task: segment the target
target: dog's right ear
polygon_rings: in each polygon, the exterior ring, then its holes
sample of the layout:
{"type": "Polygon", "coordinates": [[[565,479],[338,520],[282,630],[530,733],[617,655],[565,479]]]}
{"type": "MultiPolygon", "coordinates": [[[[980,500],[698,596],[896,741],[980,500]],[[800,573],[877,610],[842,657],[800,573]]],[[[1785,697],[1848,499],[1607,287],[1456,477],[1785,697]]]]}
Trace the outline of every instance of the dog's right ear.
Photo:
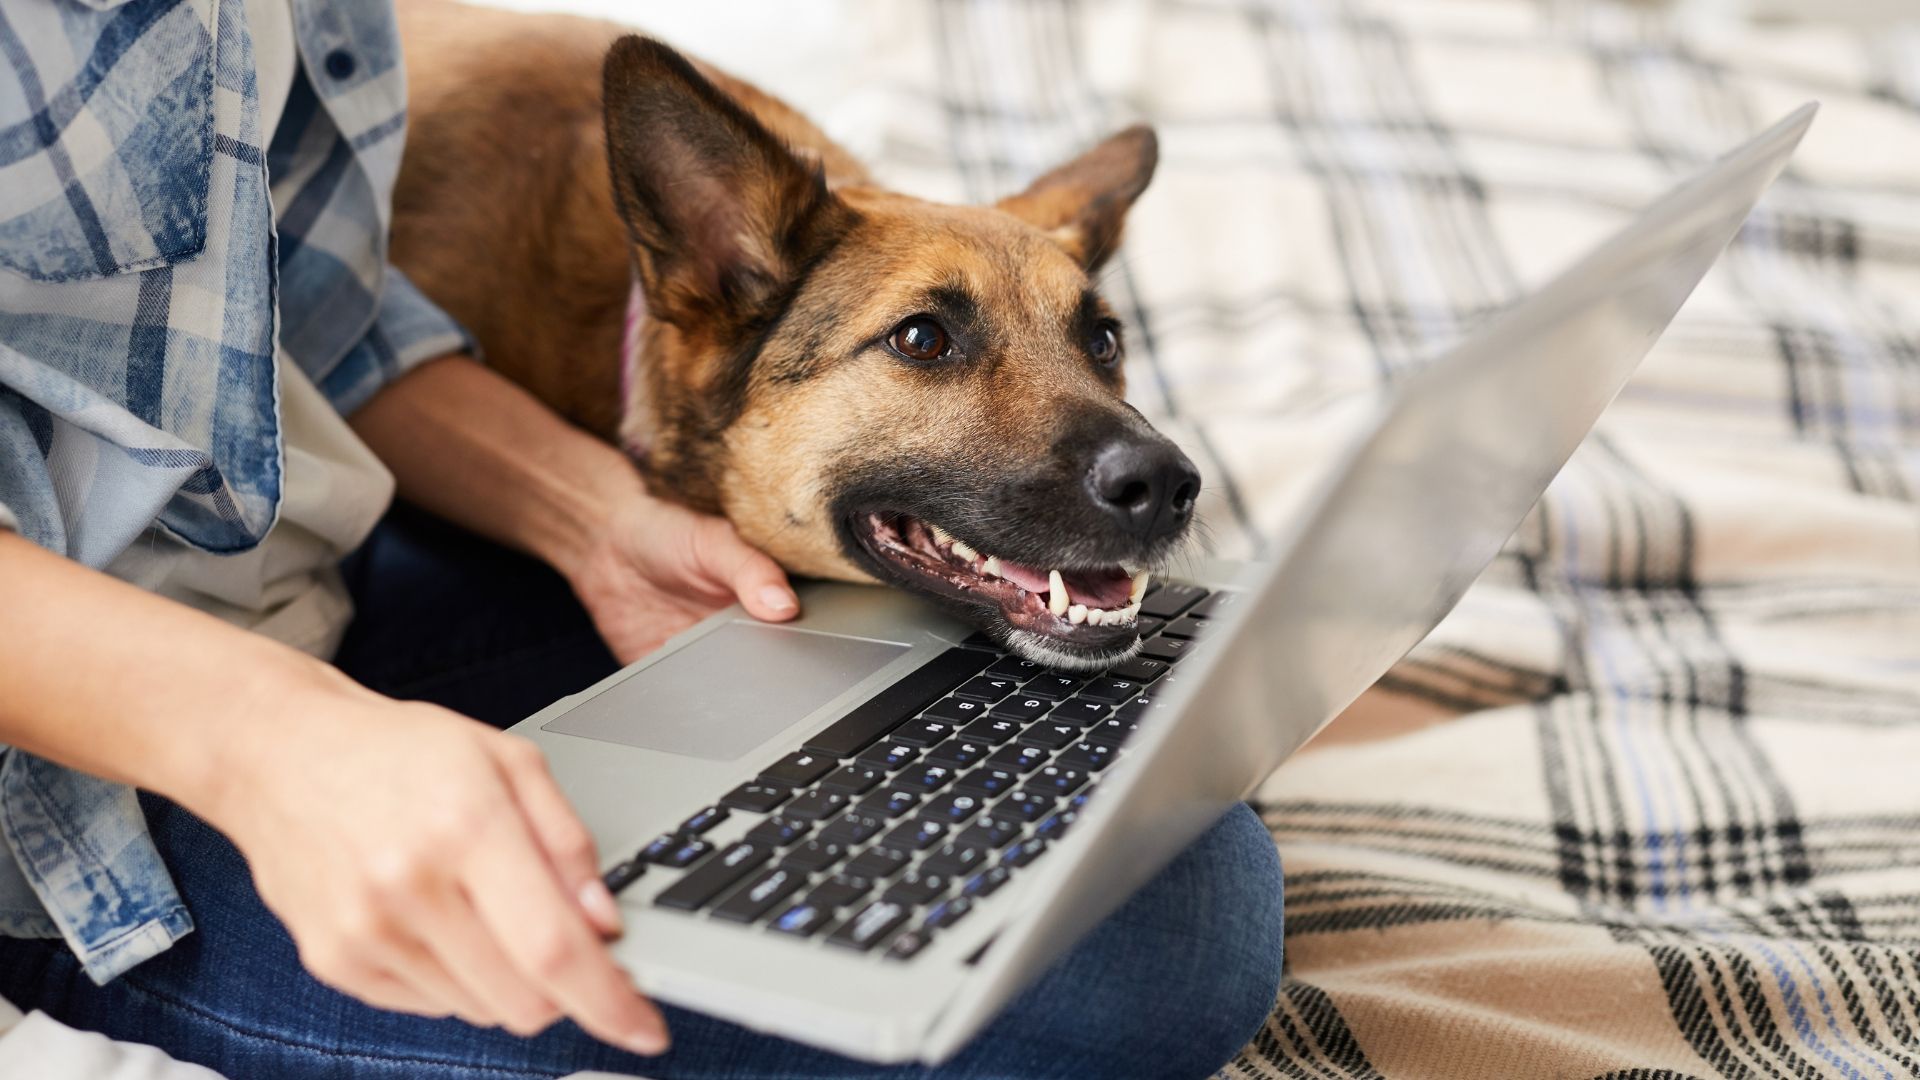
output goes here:
{"type": "Polygon", "coordinates": [[[750,331],[776,312],[789,284],[846,228],[852,213],[828,191],[821,170],[804,165],[779,139],[694,69],[683,56],[657,41],[630,34],[614,43],[603,66],[605,128],[615,201],[631,235],[650,316],[683,326],[698,324],[719,332],[735,326],[750,331]]]}

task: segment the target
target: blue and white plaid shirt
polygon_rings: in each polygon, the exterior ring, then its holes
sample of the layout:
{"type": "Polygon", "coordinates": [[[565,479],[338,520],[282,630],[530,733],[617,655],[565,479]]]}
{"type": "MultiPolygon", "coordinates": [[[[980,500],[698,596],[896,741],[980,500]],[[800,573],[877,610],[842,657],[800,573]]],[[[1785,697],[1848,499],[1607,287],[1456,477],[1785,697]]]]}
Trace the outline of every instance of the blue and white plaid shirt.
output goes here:
{"type": "MultiPolygon", "coordinates": [[[[385,261],[391,195],[405,136],[405,84],[391,0],[291,0],[300,69],[270,144],[260,130],[258,87],[243,0],[0,0],[0,208],[0,526],[92,567],[105,567],[150,526],[210,553],[246,551],[260,542],[278,516],[282,474],[275,340],[341,411],[348,412],[409,366],[465,346],[463,332],[385,261]]],[[[99,982],[165,949],[192,927],[130,790],[0,747],[0,829],[13,858],[0,857],[0,934],[64,937],[99,982]]]]}

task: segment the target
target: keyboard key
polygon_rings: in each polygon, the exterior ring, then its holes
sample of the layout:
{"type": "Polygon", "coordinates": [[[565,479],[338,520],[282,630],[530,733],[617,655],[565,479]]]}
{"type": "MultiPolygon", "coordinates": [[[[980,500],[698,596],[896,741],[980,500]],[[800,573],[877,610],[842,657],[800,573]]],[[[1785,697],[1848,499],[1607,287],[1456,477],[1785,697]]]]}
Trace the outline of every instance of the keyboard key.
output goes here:
{"type": "Polygon", "coordinates": [[[923,816],[955,825],[965,822],[984,808],[984,797],[964,792],[951,792],[932,799],[922,812],[923,816]]]}
{"type": "Polygon", "coordinates": [[[1059,796],[1072,794],[1087,782],[1087,773],[1080,769],[1056,764],[1046,766],[1028,780],[1028,787],[1059,796]]]}
{"type": "Polygon", "coordinates": [[[1079,738],[1081,733],[1080,729],[1077,725],[1069,723],[1055,723],[1050,719],[1030,726],[1020,735],[1020,742],[1025,745],[1044,749],[1049,751],[1058,749],[1079,738]]]}
{"type": "Polygon", "coordinates": [[[877,846],[863,852],[848,862],[844,868],[841,876],[868,882],[883,880],[905,868],[911,857],[905,850],[889,847],[877,846]]]}
{"type": "Polygon", "coordinates": [[[724,821],[730,816],[729,811],[716,805],[697,812],[681,823],[678,830],[681,834],[690,836],[703,834],[716,825],[724,821]]]}
{"type": "Polygon", "coordinates": [[[838,758],[851,757],[976,673],[993,657],[985,651],[955,648],[946,651],[883,689],[839,720],[807,740],[806,747],[838,758]]]}
{"type": "Polygon", "coordinates": [[[1090,699],[1085,697],[1075,697],[1059,704],[1048,717],[1048,721],[1070,723],[1083,727],[1107,718],[1113,706],[1108,702],[1090,699]]]}
{"type": "Polygon", "coordinates": [[[909,872],[891,885],[883,895],[883,900],[901,904],[917,906],[935,900],[946,892],[951,881],[943,875],[925,873],[916,870],[909,872]]]}
{"type": "Polygon", "coordinates": [[[883,769],[889,772],[896,771],[918,758],[922,752],[920,748],[893,741],[889,739],[875,744],[864,751],[855,759],[857,763],[883,769]]]}
{"type": "Polygon", "coordinates": [[[871,949],[906,920],[910,909],[899,903],[882,900],[872,903],[834,930],[827,940],[836,945],[862,951],[871,949]]]}
{"type": "Polygon", "coordinates": [[[1002,743],[1018,734],[1023,725],[1023,721],[991,715],[976,721],[961,729],[958,734],[960,738],[997,744],[1002,743]]]}
{"type": "Polygon", "coordinates": [[[1078,811],[1064,810],[1053,813],[1042,820],[1035,826],[1035,836],[1049,840],[1057,840],[1078,819],[1078,811]]]}
{"type": "Polygon", "coordinates": [[[1080,742],[1069,748],[1054,759],[1061,764],[1094,772],[1099,771],[1110,765],[1116,752],[1114,746],[1096,743],[1080,742]]]}
{"type": "Polygon", "coordinates": [[[924,927],[930,929],[944,928],[957,922],[972,911],[973,901],[965,896],[959,896],[943,902],[930,910],[923,922],[924,927]]]}
{"type": "Polygon", "coordinates": [[[1018,784],[1020,777],[1018,773],[1008,770],[989,766],[970,771],[955,782],[956,790],[971,791],[991,796],[1011,790],[1018,784]]]}
{"type": "Polygon", "coordinates": [[[1226,609],[1241,600],[1244,594],[1231,590],[1221,590],[1214,593],[1187,611],[1189,617],[1204,619],[1220,617],[1226,613],[1226,609]]]}
{"type": "Polygon", "coordinates": [[[1086,741],[1105,745],[1118,746],[1124,743],[1136,733],[1138,725],[1136,720],[1124,719],[1117,716],[1096,725],[1086,733],[1086,741]]]}
{"type": "Polygon", "coordinates": [[[892,736],[893,741],[922,748],[929,747],[942,741],[956,730],[959,725],[953,721],[941,719],[923,719],[910,722],[894,732],[892,736]]]}
{"type": "Polygon", "coordinates": [[[724,920],[745,923],[753,922],[775,905],[785,900],[806,882],[805,875],[786,868],[777,868],[764,871],[733,892],[713,908],[713,917],[724,920]]]}
{"type": "Polygon", "coordinates": [[[901,851],[914,851],[923,850],[942,840],[948,833],[948,826],[939,820],[920,818],[899,825],[885,835],[876,845],[901,851]]]}
{"type": "Polygon", "coordinates": [[[921,872],[953,878],[962,876],[987,863],[992,855],[992,849],[959,845],[955,842],[949,842],[930,853],[920,867],[921,872]]]}
{"type": "Polygon", "coordinates": [[[713,845],[703,840],[681,838],[679,843],[672,851],[655,861],[661,865],[677,868],[687,868],[713,852],[713,845]]]}
{"type": "Polygon", "coordinates": [[[826,842],[840,844],[849,848],[878,834],[885,826],[885,818],[854,811],[842,815],[831,822],[820,832],[819,839],[826,842]]]}
{"type": "Polygon", "coordinates": [[[746,835],[747,840],[771,846],[782,846],[805,835],[812,828],[811,823],[797,820],[783,816],[774,816],[753,827],[746,835]]]}
{"type": "Polygon", "coordinates": [[[981,649],[998,650],[999,644],[992,636],[985,631],[976,631],[959,643],[962,647],[981,649]]]}
{"type": "Polygon", "coordinates": [[[832,909],[802,903],[789,908],[771,923],[773,930],[805,938],[817,932],[835,915],[832,909]]]}
{"type": "Polygon", "coordinates": [[[1001,658],[987,668],[987,674],[995,676],[1003,676],[1023,681],[1046,671],[1045,667],[1037,662],[1014,656],[1007,656],[1001,658]]]}
{"type": "Polygon", "coordinates": [[[863,813],[888,818],[898,817],[914,809],[923,797],[916,792],[891,788],[887,788],[867,797],[858,804],[857,809],[863,813]]]}
{"type": "Polygon", "coordinates": [[[1169,670],[1170,665],[1165,662],[1144,657],[1137,656],[1109,669],[1109,676],[1133,681],[1143,685],[1149,684],[1169,670]]]}
{"type": "Polygon", "coordinates": [[[1050,797],[1024,792],[1018,792],[1003,799],[995,808],[996,815],[1023,821],[1030,821],[1054,809],[1057,801],[1050,797]]]}
{"type": "Polygon", "coordinates": [[[774,785],[756,782],[748,782],[738,786],[721,799],[721,805],[754,813],[769,813],[787,800],[792,791],[783,785],[774,785]]]}
{"type": "Polygon", "coordinates": [[[927,758],[929,762],[941,762],[963,768],[985,758],[992,748],[991,744],[970,740],[956,735],[933,747],[928,751],[927,758]]]}
{"type": "Polygon", "coordinates": [[[884,769],[855,763],[843,766],[821,780],[819,785],[823,788],[836,790],[856,795],[862,794],[876,786],[884,779],[884,769]]]}
{"type": "Polygon", "coordinates": [[[1004,865],[996,865],[968,879],[962,888],[963,895],[978,898],[983,898],[990,895],[1004,885],[1011,876],[1010,870],[1004,865]]]}
{"type": "Polygon", "coordinates": [[[637,856],[608,870],[603,876],[603,883],[610,892],[617,894],[644,875],[647,865],[644,860],[637,856]]]}
{"type": "Polygon", "coordinates": [[[1147,642],[1142,646],[1140,655],[1170,663],[1176,662],[1185,656],[1193,642],[1185,639],[1158,637],[1147,642]]]}
{"type": "Polygon", "coordinates": [[[1133,697],[1143,690],[1142,684],[1126,679],[1107,677],[1093,680],[1081,692],[1081,697],[1116,705],[1133,697]]]}
{"type": "Polygon", "coordinates": [[[989,757],[987,764],[996,767],[1019,773],[1024,773],[1040,766],[1049,757],[1049,752],[1038,747],[1029,745],[1006,746],[989,757]]]}
{"type": "Polygon", "coordinates": [[[960,770],[951,765],[933,763],[907,770],[895,777],[894,785],[903,789],[924,792],[936,791],[950,783],[960,770]]]}
{"type": "Polygon", "coordinates": [[[850,800],[847,794],[816,789],[804,792],[786,807],[784,812],[787,816],[806,821],[819,821],[845,810],[850,800]]]}
{"type": "Polygon", "coordinates": [[[1148,712],[1157,707],[1161,703],[1157,700],[1160,695],[1148,694],[1137,698],[1116,710],[1114,715],[1118,718],[1125,721],[1136,721],[1144,717],[1148,712]]]}
{"type": "Polygon", "coordinates": [[[1175,620],[1167,625],[1161,633],[1165,637],[1195,639],[1201,637],[1210,625],[1203,619],[1197,619],[1189,615],[1175,620]]]}
{"type": "Polygon", "coordinates": [[[810,785],[834,769],[838,763],[833,758],[821,753],[805,750],[793,752],[762,771],[761,780],[773,784],[783,784],[792,788],[801,788],[810,785]]]}
{"type": "Polygon", "coordinates": [[[931,939],[931,934],[924,929],[906,931],[895,937],[889,945],[885,954],[888,959],[899,961],[910,959],[924,949],[931,939]]]}
{"type": "Polygon", "coordinates": [[[1185,611],[1208,595],[1208,590],[1199,586],[1183,584],[1168,584],[1143,598],[1140,614],[1154,618],[1171,619],[1185,611]]]}
{"type": "Polygon", "coordinates": [[[1060,700],[1073,696],[1082,685],[1082,680],[1074,676],[1049,672],[1039,676],[1026,683],[1022,689],[1022,696],[1028,698],[1045,698],[1055,700],[1060,700]]]}
{"type": "Polygon", "coordinates": [[[804,873],[817,873],[837,864],[847,851],[844,846],[815,838],[806,841],[792,848],[782,860],[782,866],[804,873]]]}
{"type": "Polygon", "coordinates": [[[993,707],[990,713],[991,717],[1020,722],[1031,721],[1046,713],[1052,705],[1053,698],[1020,695],[1006,700],[993,707]]]}
{"type": "Polygon", "coordinates": [[[954,691],[954,697],[990,703],[998,701],[1016,690],[1019,684],[1017,679],[989,675],[973,678],[954,691]]]}
{"type": "Polygon", "coordinates": [[[1136,626],[1139,637],[1143,640],[1153,637],[1165,626],[1165,620],[1148,617],[1141,617],[1137,619],[1136,626]]]}
{"type": "Polygon", "coordinates": [[[956,838],[955,843],[962,845],[997,849],[1020,833],[1020,823],[1011,819],[995,815],[990,815],[977,819],[956,838]]]}
{"type": "Polygon", "coordinates": [[[948,721],[953,724],[965,724],[986,715],[990,705],[983,701],[954,698],[949,697],[941,700],[924,711],[925,718],[948,721]]]}
{"type": "Polygon", "coordinates": [[[655,897],[655,903],[660,906],[680,910],[697,910],[722,891],[731,886],[770,858],[772,853],[767,847],[749,842],[741,842],[732,845],[715,857],[708,860],[655,897]]]}
{"type": "Polygon", "coordinates": [[[842,873],[816,887],[804,900],[809,905],[838,909],[861,902],[871,890],[873,879],[854,875],[850,873],[842,873]]]}
{"type": "Polygon", "coordinates": [[[1002,867],[1016,868],[1026,865],[1044,853],[1048,847],[1046,839],[1034,838],[1019,842],[1009,847],[1002,855],[1001,862],[1002,867]]]}
{"type": "Polygon", "coordinates": [[[665,860],[680,846],[683,840],[678,834],[669,832],[661,834],[644,847],[634,858],[648,862],[665,864],[665,860]]]}

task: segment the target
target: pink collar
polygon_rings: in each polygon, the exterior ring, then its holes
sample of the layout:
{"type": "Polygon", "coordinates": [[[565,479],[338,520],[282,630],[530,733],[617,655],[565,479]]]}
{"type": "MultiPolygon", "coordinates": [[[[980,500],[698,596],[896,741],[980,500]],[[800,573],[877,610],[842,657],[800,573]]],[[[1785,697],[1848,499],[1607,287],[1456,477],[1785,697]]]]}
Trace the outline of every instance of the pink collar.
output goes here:
{"type": "Polygon", "coordinates": [[[620,406],[619,437],[625,451],[636,461],[645,461],[649,447],[641,426],[646,422],[643,403],[644,387],[639,369],[641,349],[640,332],[645,316],[645,297],[637,276],[631,283],[624,318],[619,355],[620,389],[620,406]]]}

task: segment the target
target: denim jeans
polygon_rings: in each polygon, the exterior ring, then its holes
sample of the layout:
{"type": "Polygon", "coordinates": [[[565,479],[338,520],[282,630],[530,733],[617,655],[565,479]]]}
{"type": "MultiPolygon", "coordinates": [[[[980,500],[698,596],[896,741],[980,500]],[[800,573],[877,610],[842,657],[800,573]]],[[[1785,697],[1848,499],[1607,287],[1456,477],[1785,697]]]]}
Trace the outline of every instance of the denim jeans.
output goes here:
{"type": "MultiPolygon", "coordinates": [[[[196,930],[168,951],[102,987],[94,986],[60,942],[0,939],[0,995],[25,1009],[40,1008],[72,1026],[156,1046],[236,1080],[514,1080],[596,1069],[668,1080],[756,1078],[1199,1078],[1225,1064],[1265,1021],[1281,973],[1281,874],[1270,836],[1249,808],[1238,806],[1037,980],[956,1058],[935,1069],[861,1063],[671,1006],[663,1007],[675,1042],[667,1055],[647,1060],[598,1042],[567,1021],[533,1038],[375,1010],[318,984],[298,963],[294,944],[255,895],[243,858],[219,833],[164,799],[142,795],[150,827],[195,920],[196,930]]],[[[346,568],[360,611],[337,660],[346,671],[384,693],[436,701],[501,727],[613,671],[613,662],[563,582],[544,567],[402,508],[392,513],[346,568]]]]}

